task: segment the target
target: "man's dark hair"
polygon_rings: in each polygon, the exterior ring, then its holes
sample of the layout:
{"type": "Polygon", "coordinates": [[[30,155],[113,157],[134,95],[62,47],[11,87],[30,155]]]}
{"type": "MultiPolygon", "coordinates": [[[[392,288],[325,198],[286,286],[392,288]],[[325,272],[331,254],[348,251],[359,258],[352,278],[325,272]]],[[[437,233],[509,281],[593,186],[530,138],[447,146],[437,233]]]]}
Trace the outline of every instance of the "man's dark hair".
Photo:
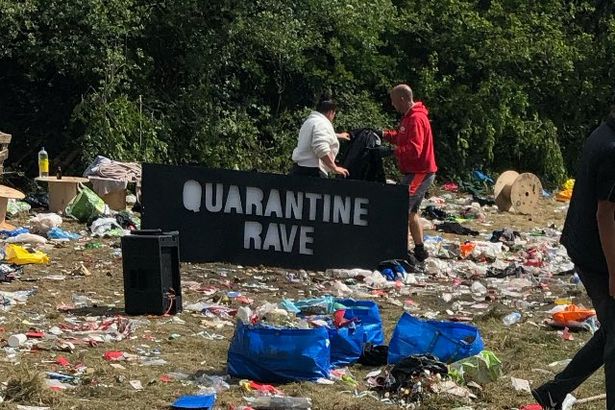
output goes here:
{"type": "Polygon", "coordinates": [[[336,111],[336,103],[331,97],[324,95],[322,96],[321,96],[317,104],[316,109],[319,113],[325,114],[331,111],[336,111]]]}
{"type": "Polygon", "coordinates": [[[615,120],[615,92],[614,90],[612,97],[611,95],[610,104],[611,108],[609,117],[615,120]]]}

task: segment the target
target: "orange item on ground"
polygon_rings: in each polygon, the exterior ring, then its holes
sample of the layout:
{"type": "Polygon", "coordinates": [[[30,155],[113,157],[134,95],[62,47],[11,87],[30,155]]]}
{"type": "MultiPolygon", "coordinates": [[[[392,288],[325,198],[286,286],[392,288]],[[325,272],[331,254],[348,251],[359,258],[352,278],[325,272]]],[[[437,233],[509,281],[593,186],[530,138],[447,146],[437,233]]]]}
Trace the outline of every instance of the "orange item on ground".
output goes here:
{"type": "Polygon", "coordinates": [[[564,324],[570,321],[582,322],[592,316],[595,316],[596,314],[595,310],[591,309],[585,309],[573,304],[567,306],[565,310],[552,314],[553,320],[559,323],[564,324]]]}
{"type": "Polygon", "coordinates": [[[567,202],[571,199],[575,181],[574,179],[570,179],[568,180],[567,180],[563,187],[563,190],[556,194],[556,200],[562,202],[567,202]]]}
{"type": "Polygon", "coordinates": [[[460,254],[462,258],[466,258],[470,255],[471,255],[475,248],[476,248],[476,244],[471,242],[467,242],[465,243],[460,245],[460,254]]]}
{"type": "Polygon", "coordinates": [[[565,190],[556,194],[556,200],[560,202],[567,202],[571,200],[572,194],[572,190],[565,190]]]}

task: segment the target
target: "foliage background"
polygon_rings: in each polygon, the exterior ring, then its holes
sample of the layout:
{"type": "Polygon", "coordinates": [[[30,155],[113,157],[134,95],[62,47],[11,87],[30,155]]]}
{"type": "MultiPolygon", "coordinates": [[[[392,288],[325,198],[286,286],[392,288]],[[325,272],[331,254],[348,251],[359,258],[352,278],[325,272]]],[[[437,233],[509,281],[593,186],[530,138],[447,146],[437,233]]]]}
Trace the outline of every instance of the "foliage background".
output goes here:
{"type": "Polygon", "coordinates": [[[0,130],[14,135],[9,164],[34,174],[36,153],[44,145],[55,163],[81,171],[94,155],[101,154],[120,160],[135,160],[285,172],[290,167],[290,156],[301,121],[322,92],[332,92],[341,104],[336,126],[339,130],[363,127],[395,127],[397,118],[388,101],[388,89],[397,82],[407,82],[431,111],[441,175],[447,178],[462,177],[477,167],[494,173],[509,168],[534,172],[553,185],[572,173],[584,137],[604,118],[615,83],[615,7],[610,0],[304,0],[297,2],[274,0],[239,1],[235,0],[0,0],[0,130]]]}

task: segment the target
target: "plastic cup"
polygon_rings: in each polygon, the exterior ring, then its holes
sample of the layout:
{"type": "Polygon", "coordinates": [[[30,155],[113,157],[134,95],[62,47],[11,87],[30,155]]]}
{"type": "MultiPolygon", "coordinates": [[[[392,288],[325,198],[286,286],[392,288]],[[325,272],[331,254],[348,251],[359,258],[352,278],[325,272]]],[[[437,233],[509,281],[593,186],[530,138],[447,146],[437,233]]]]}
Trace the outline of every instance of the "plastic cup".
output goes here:
{"type": "Polygon", "coordinates": [[[27,340],[27,336],[24,334],[13,334],[15,335],[11,335],[8,339],[8,344],[9,346],[14,348],[19,347],[24,344],[27,340]]]}

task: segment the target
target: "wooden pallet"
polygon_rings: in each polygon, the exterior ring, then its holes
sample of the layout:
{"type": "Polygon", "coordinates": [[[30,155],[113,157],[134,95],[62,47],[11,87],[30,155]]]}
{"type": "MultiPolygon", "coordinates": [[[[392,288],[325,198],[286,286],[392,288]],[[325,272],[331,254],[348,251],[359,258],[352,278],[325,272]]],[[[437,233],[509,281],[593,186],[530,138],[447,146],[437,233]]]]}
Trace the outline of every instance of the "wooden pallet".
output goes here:
{"type": "Polygon", "coordinates": [[[9,149],[8,148],[12,138],[12,135],[1,132],[0,133],[0,174],[1,176],[4,172],[4,162],[8,157],[9,153],[9,149]]]}

